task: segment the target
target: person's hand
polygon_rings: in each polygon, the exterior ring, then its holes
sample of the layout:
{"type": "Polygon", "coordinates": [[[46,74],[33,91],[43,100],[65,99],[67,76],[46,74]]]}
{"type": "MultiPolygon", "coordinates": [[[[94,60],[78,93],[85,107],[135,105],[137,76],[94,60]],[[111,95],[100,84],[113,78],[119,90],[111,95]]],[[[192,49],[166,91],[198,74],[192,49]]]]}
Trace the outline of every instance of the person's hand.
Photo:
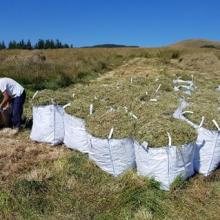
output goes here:
{"type": "Polygon", "coordinates": [[[8,102],[2,109],[5,111],[6,110],[10,107],[10,103],[8,102]]]}

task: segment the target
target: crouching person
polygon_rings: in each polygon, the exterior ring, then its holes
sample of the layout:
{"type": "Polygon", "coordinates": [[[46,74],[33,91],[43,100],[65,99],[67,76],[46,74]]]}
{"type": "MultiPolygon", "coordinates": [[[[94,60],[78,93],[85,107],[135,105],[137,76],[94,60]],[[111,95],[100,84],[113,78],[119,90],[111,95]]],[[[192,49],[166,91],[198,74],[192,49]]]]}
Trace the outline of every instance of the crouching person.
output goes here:
{"type": "Polygon", "coordinates": [[[16,134],[19,130],[21,127],[22,118],[23,110],[23,106],[25,101],[26,95],[24,88],[18,83],[14,80],[9,78],[3,77],[5,78],[0,78],[0,90],[3,94],[3,99],[1,103],[0,102],[0,107],[2,110],[6,110],[10,105],[11,109],[11,119],[13,131],[12,133],[16,134]]]}

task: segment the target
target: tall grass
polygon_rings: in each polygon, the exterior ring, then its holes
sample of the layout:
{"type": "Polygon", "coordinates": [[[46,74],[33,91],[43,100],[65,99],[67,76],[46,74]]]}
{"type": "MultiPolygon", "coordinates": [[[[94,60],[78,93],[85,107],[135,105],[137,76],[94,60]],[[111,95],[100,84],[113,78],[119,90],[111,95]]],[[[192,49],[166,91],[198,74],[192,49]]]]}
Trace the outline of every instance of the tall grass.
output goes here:
{"type": "Polygon", "coordinates": [[[26,88],[35,90],[38,89],[46,89],[44,88],[52,89],[56,89],[60,87],[68,86],[71,82],[71,78],[63,71],[63,67],[61,65],[44,63],[37,63],[39,64],[33,63],[18,63],[20,64],[12,65],[13,64],[7,65],[1,65],[0,68],[0,73],[1,77],[9,77],[14,79],[26,87],[26,88]]]}
{"type": "Polygon", "coordinates": [[[55,89],[68,86],[73,83],[84,82],[95,78],[101,74],[116,67],[129,58],[129,54],[136,54],[135,57],[139,53],[134,49],[121,49],[116,50],[112,49],[65,49],[61,50],[52,50],[32,51],[19,51],[17,50],[11,51],[6,50],[0,51],[0,77],[9,77],[13,78],[28,88],[33,90],[40,89],[55,89]],[[43,56],[47,59],[44,61],[35,62],[30,58],[37,55],[43,56]]]}
{"type": "Polygon", "coordinates": [[[162,49],[158,51],[158,49],[128,48],[107,49],[103,48],[94,49],[90,48],[88,49],[68,49],[32,51],[16,50],[0,50],[0,78],[5,76],[13,78],[28,88],[33,90],[40,89],[55,89],[64,87],[76,82],[86,82],[99,76],[105,72],[111,70],[120,65],[125,61],[137,57],[155,58],[155,57],[159,58],[163,61],[172,58],[178,58],[180,53],[178,50],[168,50],[162,49]],[[35,63],[31,58],[34,56],[40,56],[45,58],[35,63]]]}

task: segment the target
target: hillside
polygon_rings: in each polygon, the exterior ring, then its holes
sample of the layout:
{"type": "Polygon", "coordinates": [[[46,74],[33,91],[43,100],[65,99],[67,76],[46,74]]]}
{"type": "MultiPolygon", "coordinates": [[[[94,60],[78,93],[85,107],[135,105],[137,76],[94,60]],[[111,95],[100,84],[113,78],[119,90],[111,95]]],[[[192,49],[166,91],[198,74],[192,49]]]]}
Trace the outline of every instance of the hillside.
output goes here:
{"type": "Polygon", "coordinates": [[[215,41],[204,39],[188,39],[190,40],[186,40],[178,42],[174,44],[171,44],[170,47],[175,48],[211,48],[220,49],[220,41],[215,41]]]}
{"type": "Polygon", "coordinates": [[[138,48],[138,46],[123,45],[117,44],[97,44],[99,45],[87,46],[81,48],[126,48],[124,47],[131,48],[138,48]]]}

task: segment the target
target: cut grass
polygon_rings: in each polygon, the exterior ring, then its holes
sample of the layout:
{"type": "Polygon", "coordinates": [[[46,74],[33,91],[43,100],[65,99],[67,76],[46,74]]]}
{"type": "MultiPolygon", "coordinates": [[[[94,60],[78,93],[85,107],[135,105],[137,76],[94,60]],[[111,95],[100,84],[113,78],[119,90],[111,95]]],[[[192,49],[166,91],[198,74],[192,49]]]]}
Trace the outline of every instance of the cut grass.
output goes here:
{"type": "Polygon", "coordinates": [[[193,114],[187,114],[186,117],[193,122],[198,125],[199,125],[203,116],[205,117],[205,120],[203,126],[204,127],[211,130],[215,130],[217,129],[212,120],[216,120],[220,125],[220,105],[219,92],[216,91],[214,85],[212,89],[207,88],[203,88],[199,89],[194,93],[189,101],[190,106],[185,109],[193,112],[193,114]]]}
{"type": "MultiPolygon", "coordinates": [[[[196,102],[188,110],[195,110],[195,113],[189,117],[194,117],[194,115],[199,118],[190,118],[194,121],[201,120],[201,114],[199,114],[201,103],[206,105],[203,109],[207,114],[207,121],[211,122],[210,118],[215,116],[218,121],[217,108],[214,109],[218,104],[217,98],[218,92],[213,89],[215,82],[211,79],[206,85],[205,80],[195,77],[195,82],[197,89],[193,92],[192,96],[188,96],[181,92],[173,92],[173,79],[180,77],[185,80],[191,79],[191,72],[185,72],[176,74],[170,74],[168,69],[161,68],[161,66],[156,67],[152,66],[151,68],[154,74],[150,75],[144,72],[145,68],[149,67],[149,63],[144,58],[138,59],[135,58],[128,66],[123,66],[115,70],[110,77],[102,77],[98,80],[93,80],[86,84],[80,84],[60,90],[55,93],[50,92],[48,97],[56,99],[60,102],[64,99],[66,103],[71,102],[71,106],[66,109],[67,113],[72,114],[78,117],[85,119],[88,132],[95,136],[103,138],[107,138],[111,129],[114,128],[113,138],[120,139],[118,138],[132,137],[141,143],[145,141],[152,147],[157,147],[166,146],[168,142],[167,137],[167,131],[171,134],[173,142],[172,144],[178,146],[195,141],[197,135],[195,130],[183,122],[173,119],[172,115],[179,104],[179,98],[183,96],[190,102],[196,102]],[[136,64],[138,68],[138,73],[132,78],[129,73],[124,75],[125,70],[135,71],[136,64]],[[88,114],[91,103],[93,106],[93,111],[92,115],[88,114]],[[157,93],[155,92],[160,84],[161,86],[157,93]],[[211,95],[213,100],[207,98],[211,95]],[[155,98],[157,101],[150,101],[155,98]],[[197,109],[192,109],[195,105],[197,109]]],[[[50,100],[45,97],[43,91],[38,103],[49,104],[50,100]]],[[[159,66],[159,61],[155,61],[157,62],[159,66]]]]}
{"type": "Polygon", "coordinates": [[[35,95],[36,96],[31,98],[30,102],[33,106],[44,105],[55,104],[59,105],[63,105],[67,104],[70,100],[71,96],[67,94],[61,94],[59,90],[55,91],[47,90],[40,90],[42,91],[38,91],[35,95]]]}
{"type": "Polygon", "coordinates": [[[168,79],[164,80],[165,76],[160,76],[160,79],[155,81],[157,77],[153,77],[136,77],[132,79],[132,84],[129,76],[122,79],[116,78],[106,79],[91,82],[87,85],[77,85],[55,93],[42,92],[36,97],[35,104],[49,104],[52,97],[60,103],[65,99],[65,104],[69,102],[72,103],[70,107],[66,108],[67,113],[86,119],[86,125],[88,130],[92,135],[103,138],[107,138],[111,128],[114,128],[113,138],[117,138],[133,137],[141,142],[146,141],[153,147],[157,147],[167,145],[167,132],[170,132],[173,138],[173,145],[181,145],[195,140],[196,136],[196,132],[189,126],[172,118],[172,114],[178,105],[178,96],[173,93],[172,88],[172,80],[168,79]],[[89,110],[91,103],[93,106],[93,114],[89,115],[89,110]],[[161,87],[157,94],[154,93],[160,83],[161,87]],[[150,100],[155,97],[159,100],[156,102],[151,102],[150,100]]]}

